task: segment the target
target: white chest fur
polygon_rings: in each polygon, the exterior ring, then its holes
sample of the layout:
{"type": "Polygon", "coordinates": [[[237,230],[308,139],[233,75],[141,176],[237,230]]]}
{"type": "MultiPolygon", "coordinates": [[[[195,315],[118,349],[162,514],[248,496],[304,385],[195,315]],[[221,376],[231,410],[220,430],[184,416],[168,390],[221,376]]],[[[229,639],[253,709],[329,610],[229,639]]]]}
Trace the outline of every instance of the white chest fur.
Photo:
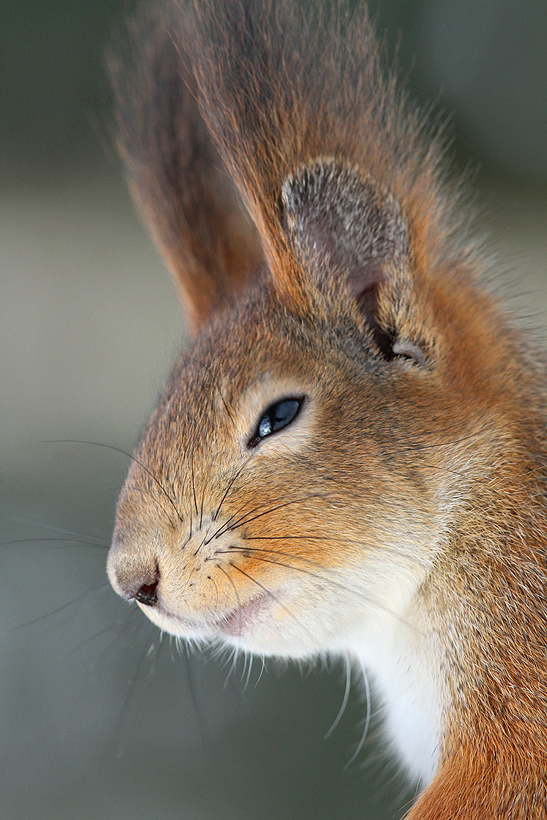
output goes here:
{"type": "Polygon", "coordinates": [[[432,671],[432,664],[424,649],[423,643],[412,628],[393,622],[379,632],[354,646],[352,650],[371,677],[373,685],[384,706],[385,727],[390,745],[404,765],[410,777],[425,786],[431,781],[438,765],[440,726],[443,699],[438,681],[432,671]]]}

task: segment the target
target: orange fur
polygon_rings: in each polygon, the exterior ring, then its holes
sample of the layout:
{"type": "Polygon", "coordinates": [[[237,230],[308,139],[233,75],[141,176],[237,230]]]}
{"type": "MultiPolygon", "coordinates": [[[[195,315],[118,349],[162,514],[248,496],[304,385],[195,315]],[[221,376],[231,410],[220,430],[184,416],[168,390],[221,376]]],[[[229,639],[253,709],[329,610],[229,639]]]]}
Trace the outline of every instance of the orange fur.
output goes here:
{"type": "MultiPolygon", "coordinates": [[[[352,12],[340,1],[328,6],[227,0],[188,7],[176,4],[150,24],[133,86],[118,65],[120,146],[138,203],[179,282],[193,329],[192,347],[181,358],[140,443],[119,501],[108,571],[114,587],[164,629],[190,638],[219,641],[260,653],[299,657],[345,650],[373,664],[394,715],[405,686],[395,679],[407,662],[418,727],[430,720],[432,749],[414,772],[425,781],[436,772],[408,816],[414,820],[522,820],[547,816],[546,381],[544,362],[478,280],[484,266],[454,205],[455,191],[443,181],[441,145],[381,68],[381,54],[362,7],[352,12]],[[262,413],[286,397],[300,400],[299,413],[287,427],[252,444],[262,413]]],[[[394,724],[393,731],[411,771],[413,750],[394,724]]]]}

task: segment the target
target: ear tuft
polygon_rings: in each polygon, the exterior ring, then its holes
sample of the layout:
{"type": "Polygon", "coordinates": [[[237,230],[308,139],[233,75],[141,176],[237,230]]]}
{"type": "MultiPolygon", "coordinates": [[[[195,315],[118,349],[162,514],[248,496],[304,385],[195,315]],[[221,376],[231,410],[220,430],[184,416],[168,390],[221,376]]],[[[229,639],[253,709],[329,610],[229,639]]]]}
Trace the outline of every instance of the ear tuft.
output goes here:
{"type": "Polygon", "coordinates": [[[331,159],[319,159],[302,167],[286,179],[282,187],[283,226],[290,245],[300,259],[306,262],[319,263],[323,280],[328,273],[346,278],[350,291],[357,299],[369,302],[377,286],[383,279],[386,265],[400,266],[408,255],[408,230],[399,205],[391,195],[379,188],[374,181],[355,169],[342,165],[331,159]]]}

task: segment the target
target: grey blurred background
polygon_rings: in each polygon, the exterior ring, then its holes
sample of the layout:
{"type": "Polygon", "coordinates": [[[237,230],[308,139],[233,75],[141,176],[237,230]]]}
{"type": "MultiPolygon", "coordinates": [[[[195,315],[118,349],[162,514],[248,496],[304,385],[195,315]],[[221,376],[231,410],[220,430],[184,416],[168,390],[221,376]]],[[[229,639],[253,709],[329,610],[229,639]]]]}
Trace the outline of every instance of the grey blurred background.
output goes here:
{"type": "MultiPolygon", "coordinates": [[[[131,450],[182,342],[183,330],[170,279],[132,209],[109,137],[109,95],[101,57],[112,33],[134,6],[117,0],[4,0],[0,12],[0,541],[0,819],[5,820],[64,819],[253,820],[345,820],[394,817],[411,794],[385,760],[373,730],[354,762],[346,768],[359,742],[366,708],[357,688],[337,729],[324,740],[343,700],[344,682],[341,668],[308,671],[247,668],[177,651],[135,612],[116,599],[105,582],[104,564],[116,497],[127,466],[125,456],[101,446],[58,442],[81,439],[131,450]]],[[[415,96],[451,114],[455,167],[473,168],[483,214],[477,225],[497,254],[496,272],[517,309],[545,335],[547,324],[547,4],[538,0],[429,0],[419,3],[389,0],[371,4],[381,30],[387,27],[392,51],[400,36],[399,63],[415,96]]]]}

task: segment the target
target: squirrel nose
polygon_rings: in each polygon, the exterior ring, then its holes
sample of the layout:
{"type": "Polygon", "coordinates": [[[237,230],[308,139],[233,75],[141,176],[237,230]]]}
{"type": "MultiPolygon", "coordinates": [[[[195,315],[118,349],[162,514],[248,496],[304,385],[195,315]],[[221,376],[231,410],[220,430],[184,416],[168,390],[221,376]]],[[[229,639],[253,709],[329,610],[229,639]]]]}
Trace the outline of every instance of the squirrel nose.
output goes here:
{"type": "Polygon", "coordinates": [[[134,594],[128,597],[133,598],[141,604],[148,606],[154,606],[157,602],[158,598],[157,594],[157,590],[159,582],[159,570],[156,570],[156,575],[152,583],[143,583],[134,594]]]}
{"type": "Polygon", "coordinates": [[[135,600],[140,604],[152,607],[158,603],[158,591],[161,575],[158,561],[152,556],[141,556],[130,553],[116,545],[111,548],[107,564],[107,572],[112,585],[117,593],[126,600],[135,600]]]}

